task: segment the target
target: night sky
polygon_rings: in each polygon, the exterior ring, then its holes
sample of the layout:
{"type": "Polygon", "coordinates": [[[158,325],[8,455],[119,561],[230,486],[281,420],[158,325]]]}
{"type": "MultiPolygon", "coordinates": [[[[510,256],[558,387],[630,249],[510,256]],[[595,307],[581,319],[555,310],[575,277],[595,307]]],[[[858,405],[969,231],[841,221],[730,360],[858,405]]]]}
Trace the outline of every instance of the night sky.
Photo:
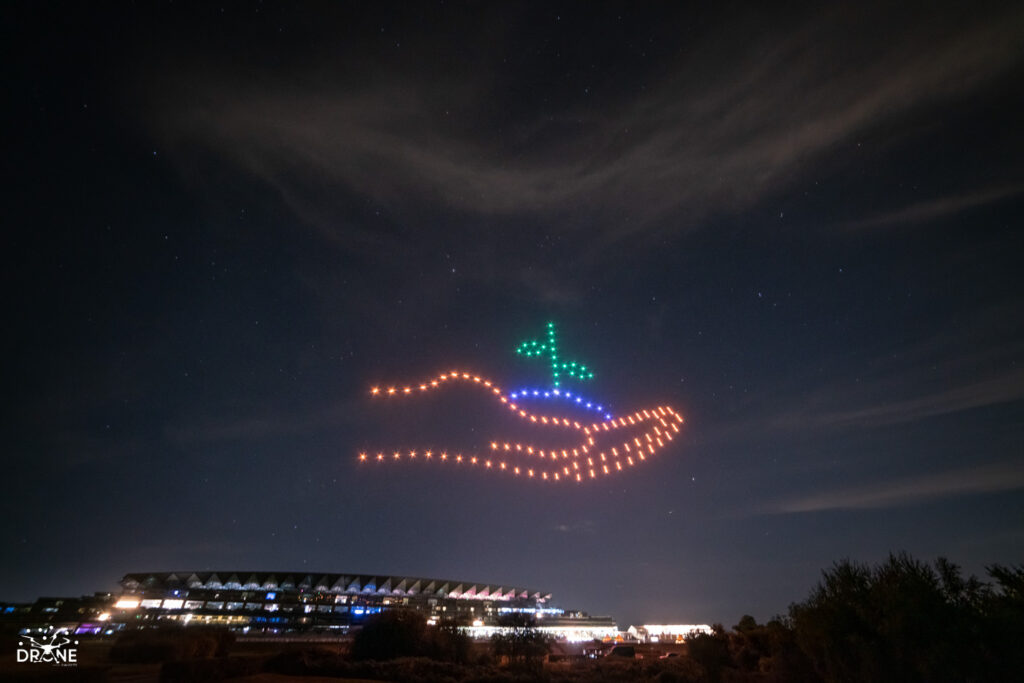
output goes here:
{"type": "Polygon", "coordinates": [[[517,585],[551,591],[560,606],[615,616],[619,623],[736,622],[744,612],[767,619],[808,594],[823,569],[842,557],[872,563],[903,549],[926,561],[944,555],[971,572],[1024,559],[1024,17],[1021,5],[855,3],[650,5],[443,3],[199,4],[5,3],[5,337],[0,598],[13,601],[114,589],[124,572],[214,569],[409,575],[517,585]],[[511,388],[551,383],[543,363],[513,353],[555,320],[565,358],[587,363],[596,377],[565,386],[605,402],[618,414],[669,403],[687,419],[679,438],[640,467],[583,484],[547,483],[434,462],[358,463],[358,452],[429,446],[483,452],[492,434],[522,427],[502,406],[466,386],[391,401],[369,397],[370,387],[416,383],[457,367],[511,388]]]}

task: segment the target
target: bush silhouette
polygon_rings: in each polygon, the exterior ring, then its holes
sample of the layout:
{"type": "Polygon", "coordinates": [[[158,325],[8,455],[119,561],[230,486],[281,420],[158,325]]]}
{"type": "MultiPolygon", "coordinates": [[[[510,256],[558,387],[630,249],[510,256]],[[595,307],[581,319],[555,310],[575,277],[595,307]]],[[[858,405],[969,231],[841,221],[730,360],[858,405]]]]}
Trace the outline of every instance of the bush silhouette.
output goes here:
{"type": "Polygon", "coordinates": [[[369,618],[355,636],[352,643],[351,656],[354,660],[387,660],[403,657],[423,657],[443,661],[465,662],[468,657],[470,648],[470,639],[453,628],[441,626],[428,626],[424,615],[408,610],[390,610],[369,618]]]}
{"type": "Polygon", "coordinates": [[[995,585],[983,583],[974,577],[963,578],[958,567],[940,558],[934,568],[905,554],[893,555],[875,568],[845,560],[834,565],[805,602],[791,606],[790,613],[797,641],[804,652],[810,657],[818,674],[826,681],[912,681],[1021,680],[1024,676],[1019,644],[1024,628],[1024,570],[989,567],[995,585]]]}
{"type": "Polygon", "coordinates": [[[113,661],[123,663],[155,663],[182,660],[201,659],[226,656],[235,640],[234,634],[223,628],[200,626],[182,627],[177,625],[123,632],[118,638],[107,656],[113,661]]]}

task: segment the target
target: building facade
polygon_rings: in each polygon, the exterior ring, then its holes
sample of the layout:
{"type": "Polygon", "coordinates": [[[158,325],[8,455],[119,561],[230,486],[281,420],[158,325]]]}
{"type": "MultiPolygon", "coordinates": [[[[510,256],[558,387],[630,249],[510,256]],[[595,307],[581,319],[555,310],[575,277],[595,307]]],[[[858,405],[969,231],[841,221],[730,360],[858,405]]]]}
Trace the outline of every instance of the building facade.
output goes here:
{"type": "Polygon", "coordinates": [[[430,625],[447,624],[462,628],[473,637],[486,637],[501,630],[503,617],[513,615],[532,617],[540,629],[556,637],[575,641],[615,637],[618,628],[610,617],[592,617],[582,612],[566,611],[550,604],[551,593],[522,587],[419,577],[236,571],[219,572],[134,573],[123,576],[119,592],[83,598],[41,599],[35,604],[13,606],[10,615],[28,628],[47,630],[61,629],[79,634],[110,634],[118,631],[177,623],[183,625],[221,625],[239,633],[255,635],[316,634],[345,634],[373,615],[391,609],[407,609],[422,613],[430,625]]]}

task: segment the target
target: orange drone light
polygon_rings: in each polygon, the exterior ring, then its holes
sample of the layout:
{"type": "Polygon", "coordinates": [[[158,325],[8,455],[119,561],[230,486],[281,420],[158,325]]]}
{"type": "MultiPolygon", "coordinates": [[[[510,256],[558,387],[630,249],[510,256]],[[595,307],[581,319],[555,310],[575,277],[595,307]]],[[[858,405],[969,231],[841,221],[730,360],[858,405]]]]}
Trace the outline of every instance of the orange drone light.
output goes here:
{"type": "MultiPolygon", "coordinates": [[[[556,414],[536,414],[505,394],[497,384],[476,374],[458,370],[450,370],[417,384],[371,387],[370,396],[397,400],[428,394],[459,382],[476,386],[518,418],[553,431],[560,441],[555,445],[500,439],[490,439],[485,454],[449,455],[450,449],[427,448],[394,452],[392,460],[414,459],[456,465],[465,464],[472,468],[503,473],[516,477],[552,482],[585,482],[624,472],[642,463],[668,446],[678,433],[684,421],[682,416],[670,406],[659,406],[642,410],[617,418],[583,424],[578,419],[556,414]]],[[[357,462],[366,463],[373,459],[366,453],[359,453],[357,462]]],[[[375,461],[380,463],[388,460],[379,452],[375,461]]]]}

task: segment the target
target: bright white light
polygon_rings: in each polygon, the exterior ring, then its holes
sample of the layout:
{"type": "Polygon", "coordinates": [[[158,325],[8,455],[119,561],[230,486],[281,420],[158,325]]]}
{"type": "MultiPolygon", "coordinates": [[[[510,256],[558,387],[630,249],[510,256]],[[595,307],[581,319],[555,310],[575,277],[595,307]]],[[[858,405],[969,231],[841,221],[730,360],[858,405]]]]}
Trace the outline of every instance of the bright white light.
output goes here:
{"type": "Polygon", "coordinates": [[[657,643],[659,638],[663,640],[675,640],[699,633],[712,634],[711,626],[704,624],[644,624],[638,630],[631,626],[630,631],[644,639],[657,643]]]}
{"type": "Polygon", "coordinates": [[[140,604],[139,600],[135,599],[122,598],[115,603],[115,608],[120,609],[134,609],[138,608],[140,604]]]}
{"type": "MultiPolygon", "coordinates": [[[[539,626],[535,628],[540,632],[558,639],[573,643],[589,641],[596,639],[612,639],[619,635],[617,627],[613,625],[605,626],[589,625],[585,626],[539,626]]],[[[462,627],[461,630],[473,639],[480,640],[487,639],[496,634],[506,634],[512,632],[510,628],[498,626],[484,626],[476,624],[483,623],[478,620],[473,622],[473,627],[462,627]]]]}

